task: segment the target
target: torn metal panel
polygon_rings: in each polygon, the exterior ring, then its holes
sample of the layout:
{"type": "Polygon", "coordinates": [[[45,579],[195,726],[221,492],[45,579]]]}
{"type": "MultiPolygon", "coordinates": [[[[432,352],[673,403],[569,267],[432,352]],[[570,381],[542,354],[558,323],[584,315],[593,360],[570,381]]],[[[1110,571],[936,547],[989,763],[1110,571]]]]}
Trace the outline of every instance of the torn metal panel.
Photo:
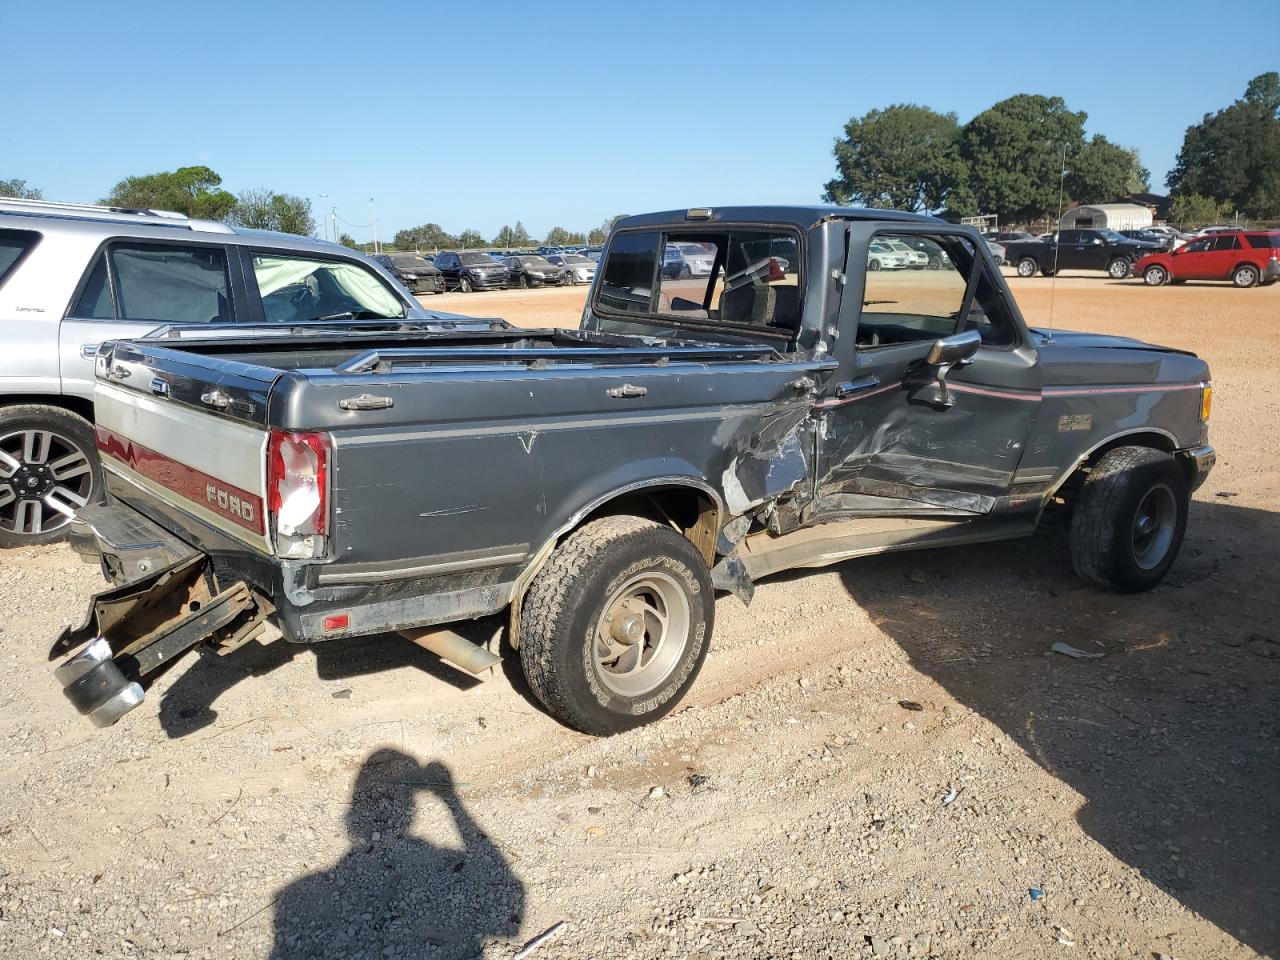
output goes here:
{"type": "Polygon", "coordinates": [[[721,476],[726,506],[731,515],[740,516],[761,505],[793,492],[810,475],[810,446],[807,428],[810,414],[810,406],[792,406],[785,411],[767,418],[752,432],[735,438],[736,453],[721,476]]]}
{"type": "Polygon", "coordinates": [[[712,584],[716,589],[732,593],[745,605],[750,605],[754,595],[754,584],[743,560],[735,551],[724,557],[711,569],[712,584]]]}

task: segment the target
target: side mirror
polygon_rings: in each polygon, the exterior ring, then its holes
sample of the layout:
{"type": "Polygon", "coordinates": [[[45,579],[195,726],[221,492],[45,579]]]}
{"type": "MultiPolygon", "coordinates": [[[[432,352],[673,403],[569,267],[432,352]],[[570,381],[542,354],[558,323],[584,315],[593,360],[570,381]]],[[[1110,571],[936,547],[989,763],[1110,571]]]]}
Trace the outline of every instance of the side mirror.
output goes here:
{"type": "Polygon", "coordinates": [[[972,359],[981,345],[981,337],[977,331],[969,330],[934,341],[925,359],[930,366],[956,365],[972,359]]]}
{"type": "Polygon", "coordinates": [[[943,409],[950,408],[954,403],[947,384],[947,376],[952,368],[972,362],[977,351],[981,345],[981,335],[975,330],[969,330],[934,341],[924,360],[926,365],[933,368],[936,380],[937,398],[931,401],[936,408],[943,409]]]}

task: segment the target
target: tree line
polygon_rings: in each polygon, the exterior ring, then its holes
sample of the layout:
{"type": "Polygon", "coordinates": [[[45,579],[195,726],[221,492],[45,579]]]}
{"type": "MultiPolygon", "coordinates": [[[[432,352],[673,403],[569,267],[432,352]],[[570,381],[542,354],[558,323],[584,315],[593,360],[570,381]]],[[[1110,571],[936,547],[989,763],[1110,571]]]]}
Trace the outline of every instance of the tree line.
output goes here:
{"type": "Polygon", "coordinates": [[[429,250],[490,248],[513,249],[526,248],[542,244],[553,246],[602,245],[614,223],[627,215],[619,214],[606,220],[599,226],[585,232],[575,231],[559,226],[552,227],[541,241],[531,235],[521,221],[517,220],[514,226],[504,225],[490,241],[476,229],[467,229],[456,235],[449,232],[435,222],[397,231],[392,241],[392,247],[405,250],[429,250]]]}
{"type": "MultiPolygon", "coordinates": [[[[979,214],[995,214],[1005,222],[1029,222],[1056,212],[1060,205],[1103,203],[1148,190],[1150,175],[1136,149],[1116,144],[1100,133],[1085,138],[1086,113],[1071,111],[1062,97],[1020,94],[998,102],[961,125],[955,113],[940,113],[918,104],[896,104],[849,119],[834,145],[837,175],[825,185],[824,197],[828,202],[936,213],[952,219],[979,214]]],[[[1251,80],[1243,98],[1187,128],[1182,149],[1166,181],[1174,201],[1174,220],[1209,221],[1237,212],[1258,219],[1280,217],[1280,75],[1271,72],[1251,80]]]]}

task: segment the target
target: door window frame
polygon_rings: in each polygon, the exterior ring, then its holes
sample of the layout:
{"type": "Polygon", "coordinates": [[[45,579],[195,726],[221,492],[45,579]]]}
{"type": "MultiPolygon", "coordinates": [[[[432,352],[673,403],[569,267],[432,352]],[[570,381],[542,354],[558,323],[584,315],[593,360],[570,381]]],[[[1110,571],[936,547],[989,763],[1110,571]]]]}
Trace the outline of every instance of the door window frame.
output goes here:
{"type": "Polygon", "coordinates": [[[364,270],[394,296],[401,305],[404,312],[400,319],[408,317],[411,310],[422,308],[415,301],[411,303],[375,269],[362,259],[323,252],[241,244],[235,246],[245,289],[245,322],[254,325],[267,325],[273,323],[266,320],[265,314],[253,264],[254,255],[270,256],[309,260],[319,262],[347,264],[364,270]]]}
{"type": "Polygon", "coordinates": [[[862,286],[856,310],[854,327],[849,335],[854,340],[854,355],[917,344],[931,344],[933,340],[925,340],[867,346],[857,345],[857,332],[863,314],[866,289],[866,254],[872,242],[883,236],[900,236],[907,235],[956,237],[967,241],[973,249],[974,255],[955,326],[949,336],[962,332],[975,298],[981,271],[986,270],[994,292],[998,298],[1013,329],[1012,343],[1000,345],[982,343],[978,350],[1014,352],[1026,343],[1024,324],[1019,322],[1003,282],[1003,276],[988,263],[990,255],[984,240],[976,239],[964,229],[939,229],[933,226],[905,222],[900,226],[884,223],[878,224],[861,245],[862,257],[862,286]]]}
{"type": "Polygon", "coordinates": [[[14,238],[24,246],[19,254],[5,272],[0,275],[0,286],[17,273],[24,262],[41,242],[44,235],[38,231],[6,228],[0,229],[0,237],[9,238],[14,238]]]}
{"type": "Polygon", "coordinates": [[[102,241],[89,259],[80,279],[77,283],[63,312],[63,319],[87,323],[134,323],[161,326],[171,324],[186,327],[198,327],[204,323],[130,318],[120,316],[118,297],[118,282],[113,258],[109,255],[114,248],[148,246],[160,248],[215,249],[223,252],[224,272],[228,286],[228,307],[230,318],[219,322],[240,322],[241,309],[245,303],[245,291],[238,258],[234,246],[221,242],[194,241],[124,236],[112,236],[102,241]],[[113,317],[77,317],[75,310],[101,258],[105,261],[113,317]]]}

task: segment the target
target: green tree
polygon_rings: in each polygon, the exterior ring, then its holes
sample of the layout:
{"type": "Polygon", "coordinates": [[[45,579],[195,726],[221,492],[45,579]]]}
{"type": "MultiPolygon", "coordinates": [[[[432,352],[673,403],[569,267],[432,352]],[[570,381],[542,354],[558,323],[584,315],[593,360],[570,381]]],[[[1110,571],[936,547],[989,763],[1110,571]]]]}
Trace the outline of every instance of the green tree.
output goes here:
{"type": "Polygon", "coordinates": [[[560,246],[585,244],[586,240],[585,235],[579,232],[572,232],[560,226],[555,226],[547,233],[544,243],[549,246],[560,246]]]}
{"type": "Polygon", "coordinates": [[[472,229],[466,229],[457,237],[458,245],[464,248],[481,248],[489,245],[483,236],[478,230],[472,229]]]}
{"type": "Polygon", "coordinates": [[[1146,191],[1149,187],[1150,172],[1142,166],[1136,149],[1123,147],[1111,142],[1104,136],[1095,134],[1090,140],[1066,158],[1067,168],[1065,187],[1067,196],[1079,203],[1086,204],[1111,202],[1127,194],[1146,191]]]}
{"type": "Polygon", "coordinates": [[[236,205],[236,196],[219,188],[222,182],[218,174],[206,166],[182,167],[175,171],[128,177],[117,183],[102,203],[111,206],[138,209],[158,209],[178,212],[194,217],[218,220],[225,219],[236,205]]]}
{"type": "Polygon", "coordinates": [[[613,227],[618,221],[628,216],[628,214],[618,214],[613,217],[605,220],[600,226],[589,231],[587,238],[587,242],[592,245],[600,245],[604,243],[613,227]]]}
{"type": "Polygon", "coordinates": [[[458,239],[444,230],[438,223],[428,223],[415,227],[398,231],[393,239],[393,246],[402,250],[429,250],[433,251],[458,246],[458,239]]]}
{"type": "Polygon", "coordinates": [[[360,245],[349,235],[343,232],[339,237],[338,241],[340,244],[353,249],[359,249],[360,245]]]}
{"type": "Polygon", "coordinates": [[[965,167],[958,148],[960,130],[955,113],[940,114],[926,107],[913,104],[897,104],[850,119],[844,126],[844,136],[835,140],[834,149],[838,176],[825,184],[824,199],[829,202],[921,212],[941,209],[954,189],[965,180],[965,167]]]}
{"type": "Polygon", "coordinates": [[[1181,194],[1174,197],[1170,207],[1170,218],[1172,222],[1184,227],[1196,227],[1220,223],[1231,216],[1232,210],[1231,205],[1214,199],[1196,194],[1181,194]]]}
{"type": "Polygon", "coordinates": [[[527,230],[521,221],[517,220],[515,226],[504,225],[494,239],[493,244],[495,246],[507,248],[528,246],[532,240],[527,230]]]}
{"type": "Polygon", "coordinates": [[[1244,97],[1187,129],[1181,149],[1166,182],[1174,197],[1197,195],[1211,198],[1251,217],[1266,219],[1280,217],[1280,73],[1270,72],[1255,77],[1247,86],[1244,97]]]}
{"type": "Polygon", "coordinates": [[[25,180],[18,178],[0,180],[0,197],[5,197],[17,199],[26,199],[39,200],[43,198],[41,190],[29,185],[25,180]]]}
{"type": "Polygon", "coordinates": [[[1020,93],[996,104],[969,120],[960,133],[960,154],[968,169],[967,197],[979,212],[998,214],[1002,220],[1029,221],[1057,208],[1064,147],[1069,158],[1079,153],[1084,145],[1083,130],[1086,114],[1070,111],[1062,98],[1020,93]]]}
{"type": "Polygon", "coordinates": [[[311,213],[310,201],[300,197],[262,189],[244,191],[238,195],[236,205],[231,211],[229,217],[230,222],[249,228],[271,230],[306,236],[314,233],[316,225],[311,213]]]}

